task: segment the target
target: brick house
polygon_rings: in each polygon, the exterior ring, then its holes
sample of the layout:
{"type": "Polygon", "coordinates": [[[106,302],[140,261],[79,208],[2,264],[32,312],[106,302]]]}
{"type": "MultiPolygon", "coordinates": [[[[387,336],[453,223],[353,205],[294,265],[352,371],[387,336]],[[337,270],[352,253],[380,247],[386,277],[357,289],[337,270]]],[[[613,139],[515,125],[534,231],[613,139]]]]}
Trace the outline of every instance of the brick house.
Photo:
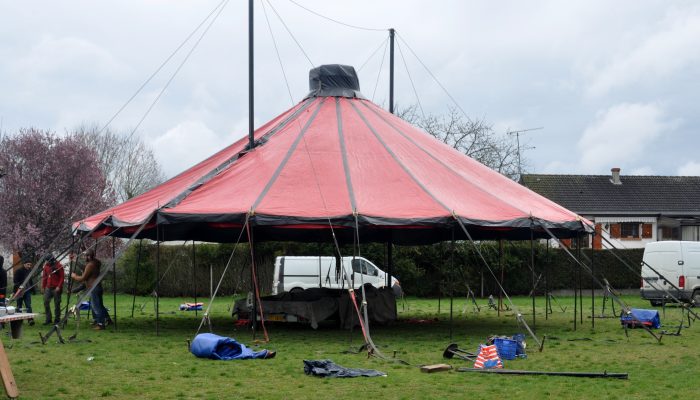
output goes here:
{"type": "Polygon", "coordinates": [[[602,239],[601,235],[620,248],[642,248],[649,242],[663,240],[679,240],[700,241],[700,176],[620,176],[620,168],[611,168],[611,175],[576,175],[522,174],[520,183],[534,191],[594,222],[597,234],[591,240],[588,245],[598,249],[609,247],[602,239]]]}

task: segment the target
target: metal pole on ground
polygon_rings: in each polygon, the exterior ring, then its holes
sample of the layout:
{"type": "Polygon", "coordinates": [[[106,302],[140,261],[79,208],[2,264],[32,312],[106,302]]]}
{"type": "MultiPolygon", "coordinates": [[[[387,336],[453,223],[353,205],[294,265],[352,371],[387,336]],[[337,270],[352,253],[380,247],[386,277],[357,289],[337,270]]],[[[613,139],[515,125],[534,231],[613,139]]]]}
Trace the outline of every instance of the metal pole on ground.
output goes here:
{"type": "MultiPolygon", "coordinates": [[[[574,268],[572,276],[573,280],[574,302],[574,313],[573,317],[574,331],[576,331],[577,327],[577,318],[578,314],[577,307],[578,309],[577,284],[577,266],[578,265],[574,264],[574,268]]],[[[578,257],[575,261],[579,262],[579,261],[578,257]]]]}
{"type": "Polygon", "coordinates": [[[141,258],[142,240],[140,238],[137,256],[137,261],[135,273],[135,277],[133,294],[132,303],[131,317],[134,318],[135,300],[136,298],[138,281],[140,265],[141,258]]]}
{"type": "Polygon", "coordinates": [[[254,236],[253,229],[251,226],[250,231],[249,244],[251,251],[251,286],[252,300],[251,317],[251,325],[253,338],[254,340],[256,336],[257,314],[257,297],[255,291],[255,264],[254,259],[255,255],[254,236]]]}

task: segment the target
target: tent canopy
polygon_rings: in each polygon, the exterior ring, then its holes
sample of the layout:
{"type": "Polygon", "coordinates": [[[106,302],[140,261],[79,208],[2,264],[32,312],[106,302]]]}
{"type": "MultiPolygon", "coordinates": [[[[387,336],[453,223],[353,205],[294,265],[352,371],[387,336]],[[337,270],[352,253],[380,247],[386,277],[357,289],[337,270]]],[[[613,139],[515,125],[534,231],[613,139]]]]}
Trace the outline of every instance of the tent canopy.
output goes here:
{"type": "Polygon", "coordinates": [[[138,237],[165,240],[194,240],[235,243],[247,219],[257,240],[332,241],[331,226],[339,242],[352,242],[356,229],[361,241],[391,241],[398,244],[423,244],[465,237],[457,222],[459,218],[475,239],[529,239],[533,226],[536,237],[548,237],[540,227],[544,225],[559,237],[573,237],[588,230],[579,216],[464,155],[362,97],[354,67],[328,64],[310,71],[310,94],[298,104],[256,130],[254,134],[255,146],[249,150],[247,138],[243,138],[148,192],[75,223],[78,230],[97,236],[110,234],[127,238],[145,224],[138,237]]]}

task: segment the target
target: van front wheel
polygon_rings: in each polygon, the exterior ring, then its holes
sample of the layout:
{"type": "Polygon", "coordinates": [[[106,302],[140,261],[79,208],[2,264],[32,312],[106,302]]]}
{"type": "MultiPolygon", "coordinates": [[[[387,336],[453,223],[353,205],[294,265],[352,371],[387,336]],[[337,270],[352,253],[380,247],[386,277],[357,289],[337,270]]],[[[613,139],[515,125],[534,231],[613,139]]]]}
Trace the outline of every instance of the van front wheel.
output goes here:
{"type": "Polygon", "coordinates": [[[693,302],[693,307],[697,307],[700,308],[700,290],[695,290],[693,294],[692,300],[693,302]]]}

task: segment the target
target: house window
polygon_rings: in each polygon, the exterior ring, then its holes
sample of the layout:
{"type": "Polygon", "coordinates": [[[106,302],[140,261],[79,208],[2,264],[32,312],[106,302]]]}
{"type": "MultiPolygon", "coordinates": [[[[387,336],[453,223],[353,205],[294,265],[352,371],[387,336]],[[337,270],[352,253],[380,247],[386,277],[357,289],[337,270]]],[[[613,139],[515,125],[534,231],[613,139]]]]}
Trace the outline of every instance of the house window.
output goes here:
{"type": "Polygon", "coordinates": [[[640,238],[640,223],[621,223],[620,230],[621,238],[640,238]]]}
{"type": "Polygon", "coordinates": [[[622,222],[624,223],[610,224],[610,235],[612,238],[631,239],[638,239],[642,238],[647,239],[652,239],[653,224],[634,222],[622,222]]]}

